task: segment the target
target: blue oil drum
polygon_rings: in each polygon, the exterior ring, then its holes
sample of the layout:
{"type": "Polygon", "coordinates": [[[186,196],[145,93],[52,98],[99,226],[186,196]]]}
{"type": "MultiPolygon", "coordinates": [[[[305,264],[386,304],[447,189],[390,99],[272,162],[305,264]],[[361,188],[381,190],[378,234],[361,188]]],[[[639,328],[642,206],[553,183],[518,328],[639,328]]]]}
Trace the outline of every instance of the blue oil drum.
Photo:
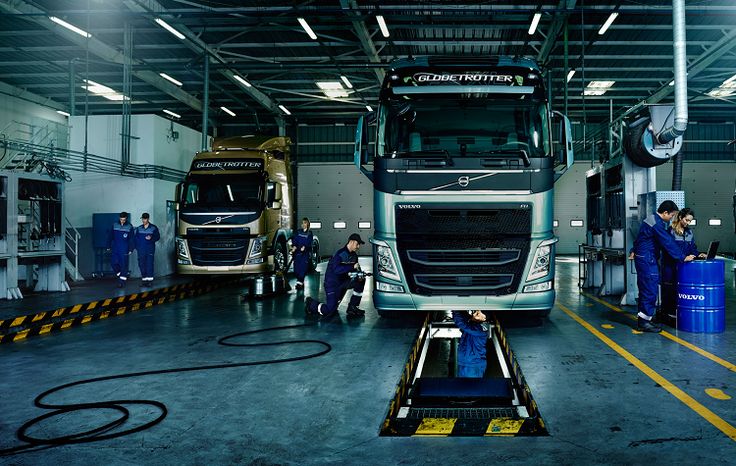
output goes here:
{"type": "Polygon", "coordinates": [[[701,333],[719,333],[725,331],[725,262],[721,260],[699,260],[680,264],[678,268],[677,307],[677,326],[678,330],[701,333]]]}

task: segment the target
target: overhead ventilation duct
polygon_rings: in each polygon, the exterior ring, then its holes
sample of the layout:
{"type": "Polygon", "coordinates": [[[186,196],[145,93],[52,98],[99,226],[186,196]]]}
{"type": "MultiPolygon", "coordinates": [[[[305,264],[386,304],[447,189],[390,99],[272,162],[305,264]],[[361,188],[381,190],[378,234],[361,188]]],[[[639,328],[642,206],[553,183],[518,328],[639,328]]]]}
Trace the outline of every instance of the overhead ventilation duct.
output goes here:
{"type": "MultiPolygon", "coordinates": [[[[682,137],[687,127],[688,120],[685,15],[684,0],[673,0],[673,17],[674,83],[675,103],[674,108],[670,105],[654,105],[648,107],[649,115],[636,118],[629,124],[624,143],[628,155],[635,164],[644,167],[653,167],[665,163],[679,152],[682,146],[682,137]]],[[[681,166],[679,170],[675,169],[673,173],[681,173],[681,166]]],[[[676,181],[673,177],[673,186],[676,181]]],[[[683,160],[679,159],[680,165],[683,160]]]]}

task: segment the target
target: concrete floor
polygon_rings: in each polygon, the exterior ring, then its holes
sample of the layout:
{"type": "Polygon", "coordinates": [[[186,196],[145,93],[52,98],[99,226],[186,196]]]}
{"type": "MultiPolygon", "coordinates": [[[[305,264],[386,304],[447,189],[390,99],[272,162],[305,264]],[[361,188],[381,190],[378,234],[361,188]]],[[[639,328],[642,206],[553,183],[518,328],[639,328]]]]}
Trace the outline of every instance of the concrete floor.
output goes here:
{"type": "MultiPolygon", "coordinates": [[[[0,347],[0,450],[21,444],[14,433],[25,421],[48,412],[32,406],[34,397],[51,387],[87,378],[173,368],[186,368],[299,357],[323,351],[327,342],[332,351],[317,358],[281,363],[141,376],[77,386],[53,394],[46,402],[63,404],[122,399],[158,400],[168,407],[168,417],[151,429],[119,438],[92,443],[58,447],[0,457],[0,464],[36,465],[57,464],[203,464],[483,464],[502,461],[506,464],[732,464],[736,437],[736,400],[715,400],[704,391],[713,387],[731,396],[736,396],[736,303],[732,260],[727,263],[727,328],[724,334],[710,335],[670,331],[671,336],[633,333],[632,307],[622,314],[578,292],[576,259],[558,258],[558,306],[541,326],[506,328],[509,340],[550,432],[548,437],[440,438],[388,438],[377,436],[419,323],[417,318],[396,320],[380,319],[372,309],[369,295],[364,297],[365,319],[346,320],[343,303],[340,317],[329,322],[238,337],[229,342],[248,343],[299,340],[319,341],[255,347],[229,347],[216,344],[219,338],[239,332],[305,323],[302,292],[259,301],[241,302],[239,289],[231,288],[50,335],[0,347]],[[687,342],[723,359],[721,365],[682,345],[687,342]],[[683,401],[661,387],[662,382],[683,401]]],[[[46,420],[28,433],[40,435],[62,435],[95,427],[117,416],[110,409],[66,414],[46,420]]],[[[149,422],[157,413],[148,406],[130,406],[131,418],[127,427],[149,422]]],[[[316,296],[319,276],[311,276],[306,294],[316,296]]]]}

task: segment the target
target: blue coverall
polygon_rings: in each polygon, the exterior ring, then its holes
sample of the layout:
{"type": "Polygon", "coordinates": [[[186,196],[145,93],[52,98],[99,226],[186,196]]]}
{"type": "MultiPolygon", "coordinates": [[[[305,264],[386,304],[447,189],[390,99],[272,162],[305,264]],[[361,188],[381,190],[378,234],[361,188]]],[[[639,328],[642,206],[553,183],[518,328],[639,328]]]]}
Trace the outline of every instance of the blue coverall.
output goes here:
{"type": "Polygon", "coordinates": [[[638,317],[647,320],[651,320],[655,313],[660,277],[658,262],[663,248],[676,262],[683,262],[685,256],[677,245],[669,232],[667,223],[656,214],[650,214],[642,223],[633,247],[635,267],[637,272],[637,283],[639,292],[638,305],[638,317]]]}
{"type": "Polygon", "coordinates": [[[469,313],[465,311],[453,311],[453,320],[462,333],[457,352],[458,373],[458,377],[483,378],[487,366],[486,351],[486,346],[488,338],[488,331],[484,329],[482,323],[472,321],[469,313]]]}
{"type": "Polygon", "coordinates": [[[153,281],[154,272],[155,242],[159,240],[160,236],[158,228],[150,222],[147,228],[140,224],[135,230],[135,243],[138,254],[138,261],[143,281],[153,281]]]}
{"type": "MultiPolygon", "coordinates": [[[[330,260],[327,266],[324,282],[324,286],[326,295],[326,302],[322,305],[321,314],[325,316],[331,315],[337,312],[337,307],[349,288],[353,290],[349,305],[352,307],[358,307],[360,303],[365,284],[365,280],[353,279],[348,276],[349,272],[356,271],[355,265],[358,261],[358,255],[354,252],[350,252],[345,245],[335,253],[330,260]]],[[[309,310],[313,315],[318,312],[320,303],[316,300],[311,300],[309,303],[309,310]]]]}
{"type": "Polygon", "coordinates": [[[119,221],[114,223],[108,233],[107,246],[111,251],[111,256],[110,260],[113,271],[118,278],[122,281],[126,281],[129,275],[129,256],[135,246],[134,239],[135,229],[127,220],[122,226],[119,221]]]}
{"type": "Polygon", "coordinates": [[[294,259],[294,272],[298,283],[303,284],[309,266],[313,239],[313,234],[311,230],[307,230],[299,229],[296,235],[292,239],[292,246],[296,248],[294,259]],[[304,247],[304,251],[300,251],[302,247],[304,247]]]}
{"type": "MultiPolygon", "coordinates": [[[[662,272],[661,276],[662,284],[662,288],[661,311],[672,318],[676,317],[678,262],[667,253],[662,256],[662,272]]],[[[671,226],[668,230],[679,248],[683,255],[698,255],[699,252],[695,243],[693,231],[686,227],[683,236],[678,235],[671,226]]]]}

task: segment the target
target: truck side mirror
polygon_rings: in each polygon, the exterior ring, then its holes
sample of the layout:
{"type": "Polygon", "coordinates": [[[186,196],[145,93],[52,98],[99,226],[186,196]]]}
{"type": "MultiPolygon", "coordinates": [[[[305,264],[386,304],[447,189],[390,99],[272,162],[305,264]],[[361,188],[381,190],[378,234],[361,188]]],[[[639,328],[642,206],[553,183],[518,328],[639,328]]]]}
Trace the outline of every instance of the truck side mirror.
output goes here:
{"type": "Polygon", "coordinates": [[[267,204],[268,208],[273,209],[281,209],[282,193],[282,187],[280,183],[273,181],[267,181],[267,204]]]}
{"type": "Polygon", "coordinates": [[[551,114],[553,133],[553,151],[555,170],[555,181],[571,167],[574,161],[573,144],[571,125],[569,119],[560,112],[554,111],[551,114]]]}
{"type": "Polygon", "coordinates": [[[372,181],[373,177],[372,171],[368,171],[364,166],[368,163],[370,146],[369,141],[368,128],[371,121],[375,120],[375,113],[369,112],[359,118],[356,128],[354,156],[354,162],[357,168],[367,177],[372,181]]]}

